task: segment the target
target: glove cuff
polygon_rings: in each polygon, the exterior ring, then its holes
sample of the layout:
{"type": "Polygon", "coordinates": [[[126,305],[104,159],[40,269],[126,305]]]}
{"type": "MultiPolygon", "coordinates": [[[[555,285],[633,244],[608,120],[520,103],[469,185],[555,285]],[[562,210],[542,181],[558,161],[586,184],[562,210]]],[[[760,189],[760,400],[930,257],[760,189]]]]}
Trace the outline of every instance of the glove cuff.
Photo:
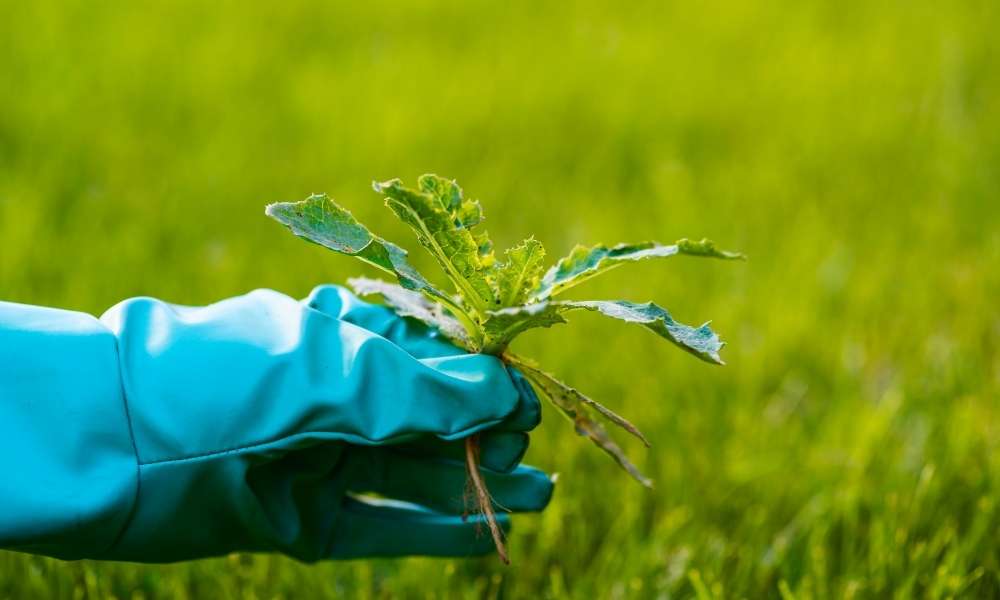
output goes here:
{"type": "Polygon", "coordinates": [[[0,516],[0,547],[68,559],[95,558],[114,544],[134,508],[138,483],[138,464],[121,381],[115,336],[95,318],[81,313],[0,302],[0,434],[5,452],[0,455],[0,498],[4,503],[0,516]]]}

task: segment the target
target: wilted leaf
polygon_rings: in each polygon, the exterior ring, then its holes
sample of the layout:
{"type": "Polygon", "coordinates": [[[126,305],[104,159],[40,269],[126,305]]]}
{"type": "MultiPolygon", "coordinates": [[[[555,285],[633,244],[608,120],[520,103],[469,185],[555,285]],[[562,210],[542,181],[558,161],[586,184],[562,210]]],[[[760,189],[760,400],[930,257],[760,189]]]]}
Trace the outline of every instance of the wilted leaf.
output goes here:
{"type": "Polygon", "coordinates": [[[467,333],[459,321],[447,313],[442,305],[432,302],[423,295],[395,284],[376,279],[362,278],[352,278],[347,281],[359,296],[380,295],[388,306],[398,315],[417,319],[438,330],[451,341],[469,350],[469,341],[467,333]]]}
{"type": "Polygon", "coordinates": [[[551,403],[573,422],[577,432],[588,438],[596,445],[607,453],[625,470],[642,485],[652,488],[652,481],[643,475],[639,470],[627,457],[619,446],[612,440],[603,426],[592,419],[588,413],[587,407],[593,408],[610,420],[635,435],[649,447],[648,441],[632,424],[612,411],[588,398],[576,390],[521,358],[505,353],[505,358],[521,371],[551,403]]]}
{"type": "Polygon", "coordinates": [[[540,301],[556,295],[595,276],[626,263],[655,258],[665,258],[680,254],[727,259],[740,259],[745,257],[741,254],[718,250],[710,240],[703,240],[697,242],[683,239],[672,245],[664,245],[654,242],[648,242],[633,244],[620,244],[610,248],[603,245],[588,247],[577,245],[569,255],[559,260],[557,264],[548,270],[535,290],[530,294],[533,300],[540,301]]]}
{"type": "Polygon", "coordinates": [[[646,447],[650,447],[650,443],[644,435],[629,421],[603,405],[585,395],[581,392],[550,374],[539,369],[534,365],[527,361],[518,357],[513,357],[517,362],[518,368],[531,373],[536,377],[547,380],[562,392],[562,399],[567,402],[584,404],[595,410],[612,422],[641,440],[646,447]]]}
{"type": "Polygon", "coordinates": [[[632,323],[641,324],[655,333],[705,361],[724,365],[719,353],[724,344],[707,323],[697,328],[676,322],[666,310],[651,302],[641,304],[625,301],[564,301],[551,303],[563,311],[583,309],[599,312],[606,316],[632,323]]]}

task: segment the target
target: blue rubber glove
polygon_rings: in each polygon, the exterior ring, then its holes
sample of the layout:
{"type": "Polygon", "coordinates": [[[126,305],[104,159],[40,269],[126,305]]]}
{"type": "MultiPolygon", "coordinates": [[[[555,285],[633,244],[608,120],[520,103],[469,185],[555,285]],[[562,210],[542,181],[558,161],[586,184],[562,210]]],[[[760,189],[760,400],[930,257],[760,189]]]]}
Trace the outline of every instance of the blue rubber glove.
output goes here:
{"type": "MultiPolygon", "coordinates": [[[[0,547],[68,559],[87,558],[153,562],[178,561],[239,551],[284,553],[301,560],[408,555],[465,556],[491,552],[492,544],[478,517],[463,520],[465,478],[462,438],[480,431],[485,479],[498,504],[514,512],[543,510],[550,498],[553,484],[541,471],[518,465],[541,412],[528,383],[493,357],[464,354],[418,323],[398,318],[387,309],[364,303],[339,287],[324,286],[302,303],[271,291],[260,291],[205,307],[181,307],[142,297],[121,303],[98,320],[84,314],[0,302],[0,547]]],[[[500,513],[501,526],[509,526],[509,516],[500,513]]]]}

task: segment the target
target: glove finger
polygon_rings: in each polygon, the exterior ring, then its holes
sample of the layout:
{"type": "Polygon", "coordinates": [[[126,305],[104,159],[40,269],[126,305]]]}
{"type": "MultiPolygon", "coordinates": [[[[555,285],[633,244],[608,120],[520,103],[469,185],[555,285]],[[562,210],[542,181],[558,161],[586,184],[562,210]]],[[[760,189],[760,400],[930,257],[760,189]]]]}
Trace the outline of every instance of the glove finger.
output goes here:
{"type": "MultiPolygon", "coordinates": [[[[465,557],[489,554],[494,549],[484,518],[474,517],[464,520],[460,517],[440,514],[420,507],[392,501],[346,497],[333,532],[328,557],[332,559],[383,557],[398,557],[415,555],[449,557],[465,557]]],[[[506,533],[511,528],[508,515],[497,514],[497,522],[506,533]]]]}
{"type": "Polygon", "coordinates": [[[314,289],[303,302],[311,308],[363,328],[387,339],[398,345],[416,358],[426,358],[461,355],[467,352],[452,344],[437,331],[414,319],[401,318],[390,309],[384,306],[367,303],[342,286],[323,285],[314,289]]]}
{"type": "MultiPolygon", "coordinates": [[[[385,497],[415,503],[443,513],[462,514],[475,506],[475,502],[465,497],[467,474],[465,462],[440,459],[422,459],[385,449],[370,451],[371,455],[363,460],[378,467],[363,469],[366,475],[354,480],[349,488],[356,492],[373,492],[385,497]]],[[[550,478],[540,470],[525,466],[519,466],[509,473],[498,473],[485,469],[481,471],[486,486],[500,510],[514,512],[535,512],[543,510],[550,501],[554,487],[550,478]]]]}
{"type": "MultiPolygon", "coordinates": [[[[522,432],[497,431],[497,427],[480,433],[480,462],[482,467],[498,472],[510,472],[520,463],[529,446],[529,436],[522,432]]],[[[461,462],[465,460],[465,447],[461,441],[445,441],[435,437],[427,436],[412,442],[393,447],[398,452],[426,458],[450,459],[461,462]]]]}
{"type": "MultiPolygon", "coordinates": [[[[520,394],[512,383],[501,361],[493,356],[464,354],[460,356],[425,359],[418,361],[436,376],[425,381],[422,377],[415,378],[415,386],[423,396],[420,401],[434,411],[433,418],[444,426],[429,430],[446,440],[462,439],[472,434],[505,422],[512,414],[516,414],[521,404],[520,394]]],[[[385,401],[397,405],[399,398],[390,398],[385,401]]]]}
{"type": "Polygon", "coordinates": [[[499,431],[529,432],[541,423],[541,407],[539,399],[532,386],[516,368],[506,365],[507,371],[513,385],[519,396],[519,401],[516,409],[502,422],[494,428],[499,431]]]}

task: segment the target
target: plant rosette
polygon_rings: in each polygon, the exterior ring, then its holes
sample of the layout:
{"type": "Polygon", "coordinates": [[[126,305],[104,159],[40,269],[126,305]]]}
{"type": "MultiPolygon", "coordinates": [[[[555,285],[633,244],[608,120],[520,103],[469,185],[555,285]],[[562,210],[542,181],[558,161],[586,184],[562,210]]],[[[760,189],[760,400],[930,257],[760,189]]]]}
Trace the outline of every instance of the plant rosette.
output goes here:
{"type": "MultiPolygon", "coordinates": [[[[570,420],[577,433],[589,439],[643,486],[652,487],[652,481],[642,474],[610,436],[600,420],[616,425],[649,446],[649,441],[632,423],[509,349],[512,340],[526,331],[566,323],[566,313],[583,310],[644,327],[697,358],[713,364],[724,364],[719,353],[724,344],[707,323],[697,328],[675,321],[667,310],[651,302],[637,303],[621,300],[563,300],[558,297],[575,286],[627,263],[678,256],[690,256],[732,260],[745,258],[742,254],[720,250],[709,240],[694,241],[683,239],[668,245],[652,242],[614,245],[577,246],[566,256],[545,270],[543,244],[531,237],[497,257],[487,232],[479,227],[485,218],[479,201],[468,199],[455,181],[429,174],[419,177],[417,189],[406,188],[399,179],[373,184],[373,189],[384,197],[386,206],[413,231],[420,245],[433,256],[453,288],[446,291],[431,283],[408,262],[406,249],[377,236],[326,195],[313,195],[301,202],[284,202],[267,205],[266,214],[288,227],[295,235],[342,254],[353,256],[393,276],[397,283],[367,278],[350,278],[349,283],[360,296],[378,296],[399,315],[416,319],[436,329],[452,343],[472,353],[492,354],[521,371],[538,393],[570,420]]],[[[493,503],[479,473],[477,435],[466,439],[466,466],[479,510],[485,517],[501,560],[509,562],[502,534],[495,520],[493,503]]]]}

